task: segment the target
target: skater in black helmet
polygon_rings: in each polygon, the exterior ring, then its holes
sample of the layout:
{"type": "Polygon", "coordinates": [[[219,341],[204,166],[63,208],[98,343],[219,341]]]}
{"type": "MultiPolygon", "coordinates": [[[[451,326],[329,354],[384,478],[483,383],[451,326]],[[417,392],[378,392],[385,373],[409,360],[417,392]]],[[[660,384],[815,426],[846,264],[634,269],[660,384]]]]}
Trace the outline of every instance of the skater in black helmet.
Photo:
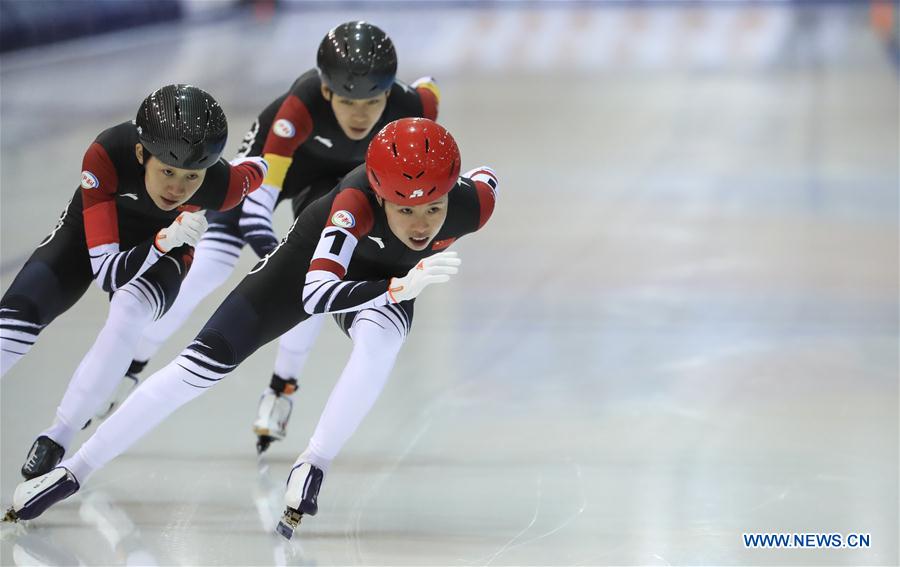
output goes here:
{"type": "MultiPolygon", "coordinates": [[[[423,77],[408,85],[396,79],[397,57],[392,41],[380,28],[368,22],[354,21],[335,26],[321,41],[317,56],[317,67],[302,74],[287,91],[264,109],[245,137],[240,155],[264,156],[271,166],[262,188],[229,213],[209,216],[209,229],[197,247],[193,267],[174,306],[162,319],[148,327],[128,374],[130,384],[164,342],[183,324],[195,307],[229,277],[246,243],[261,259],[278,244],[272,225],[272,212],[279,202],[291,200],[295,216],[310,203],[332,189],[345,174],[363,162],[368,144],[378,131],[389,122],[404,117],[423,117],[436,120],[440,93],[431,77],[423,77]]],[[[259,415],[253,426],[259,438],[258,449],[264,451],[272,440],[284,438],[292,404],[290,395],[298,388],[297,378],[322,324],[319,316],[286,333],[279,344],[274,373],[259,402],[259,415]]]]}
{"type": "Polygon", "coordinates": [[[237,206],[246,195],[259,187],[268,169],[263,158],[245,158],[229,163],[219,158],[228,137],[226,117],[218,103],[206,92],[191,85],[169,85],[150,94],[141,104],[135,121],[123,122],[102,132],[84,154],[80,185],[51,233],[40,243],[0,301],[0,346],[2,350],[2,374],[6,374],[31,348],[45,327],[78,301],[93,280],[110,298],[110,309],[105,324],[75,372],[56,413],[56,419],[35,441],[21,470],[24,478],[34,478],[57,466],[75,434],[107,402],[128,367],[144,327],[169,309],[191,264],[193,249],[208,225],[203,211],[226,210],[237,206]]]}
{"type": "Polygon", "coordinates": [[[491,168],[479,167],[460,176],[460,153],[452,136],[439,125],[423,118],[392,121],[375,137],[367,152],[365,164],[353,169],[334,189],[300,213],[286,239],[263,259],[226,299],[192,343],[174,361],[148,378],[71,458],[46,475],[18,485],[10,518],[30,519],[39,516],[46,508],[76,492],[90,474],[117,456],[176,409],[221,381],[252,353],[299,322],[329,312],[353,341],[353,349],[306,449],[300,454],[290,473],[285,496],[286,510],[278,531],[289,538],[303,514],[316,515],[319,490],[331,463],[378,398],[412,325],[414,301],[427,285],[448,281],[461,264],[455,253],[446,250],[458,239],[483,227],[494,210],[498,180],[491,168]]]}

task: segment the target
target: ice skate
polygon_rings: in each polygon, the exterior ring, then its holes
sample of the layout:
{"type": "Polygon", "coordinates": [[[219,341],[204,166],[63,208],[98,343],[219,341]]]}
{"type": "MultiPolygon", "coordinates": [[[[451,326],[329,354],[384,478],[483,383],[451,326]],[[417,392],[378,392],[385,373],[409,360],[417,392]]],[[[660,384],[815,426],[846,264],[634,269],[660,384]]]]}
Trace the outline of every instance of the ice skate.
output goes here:
{"type": "Polygon", "coordinates": [[[44,475],[21,483],[17,486],[13,496],[13,506],[9,508],[3,520],[8,521],[29,520],[40,516],[47,508],[77,492],[80,486],[77,480],[69,470],[63,467],[57,467],[44,475]]]}
{"type": "Polygon", "coordinates": [[[60,463],[65,453],[65,449],[47,436],[41,435],[35,440],[21,469],[21,473],[24,478],[28,480],[38,477],[50,471],[60,463]]]}
{"type": "Polygon", "coordinates": [[[300,523],[304,514],[315,516],[318,510],[317,499],[324,475],[323,471],[308,463],[301,463],[293,468],[288,480],[285,498],[286,509],[275,530],[286,539],[291,539],[294,531],[300,523]]]}
{"type": "MultiPolygon", "coordinates": [[[[267,450],[272,441],[281,440],[286,437],[286,429],[292,410],[292,400],[289,395],[296,390],[296,380],[281,381],[282,392],[271,387],[266,389],[260,397],[257,418],[253,425],[253,430],[257,437],[257,452],[261,454],[267,450]]],[[[276,386],[275,382],[277,377],[273,377],[273,386],[276,386]]]]}

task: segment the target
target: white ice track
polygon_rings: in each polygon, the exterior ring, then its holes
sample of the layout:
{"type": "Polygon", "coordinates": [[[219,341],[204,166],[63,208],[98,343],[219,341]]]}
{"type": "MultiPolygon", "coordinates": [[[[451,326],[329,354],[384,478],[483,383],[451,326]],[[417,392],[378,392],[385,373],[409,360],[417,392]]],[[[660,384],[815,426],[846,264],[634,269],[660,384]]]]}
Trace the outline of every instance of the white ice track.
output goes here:
{"type": "MultiPolygon", "coordinates": [[[[168,26],[4,56],[0,70],[0,285],[5,291],[21,262],[48,231],[78,182],[82,151],[102,128],[133,115],[140,98],[163,83],[191,81],[215,93],[230,116],[232,152],[255,114],[313,63],[313,49],[326,28],[362,16],[385,26],[398,43],[402,79],[435,74],[443,90],[441,118],[461,143],[465,168],[490,163],[501,176],[501,203],[486,230],[457,244],[464,266],[456,281],[422,295],[413,331],[384,395],[332,468],[321,493],[319,515],[305,520],[291,543],[272,535],[289,467],[307,440],[350,347],[330,322],[309,363],[286,441],[274,444],[264,463],[257,464],[250,426],[275,354],[271,344],[249,359],[230,379],[175,415],[91,480],[82,492],[26,526],[2,528],[0,564],[455,564],[459,565],[582,564],[898,564],[898,80],[865,10],[838,6],[687,9],[667,7],[479,11],[431,9],[420,12],[294,12],[269,24],[227,21],[190,29],[168,26]],[[870,533],[870,549],[745,549],[741,533],[870,533]]],[[[47,330],[33,351],[2,381],[0,503],[9,505],[21,465],[34,436],[49,423],[71,373],[102,324],[107,300],[95,289],[47,330]]],[[[203,305],[152,364],[151,371],[170,361],[195,334],[227,289],[203,305]]],[[[277,228],[286,230],[290,213],[280,210],[277,228]]],[[[246,251],[238,273],[253,264],[246,251]]]]}

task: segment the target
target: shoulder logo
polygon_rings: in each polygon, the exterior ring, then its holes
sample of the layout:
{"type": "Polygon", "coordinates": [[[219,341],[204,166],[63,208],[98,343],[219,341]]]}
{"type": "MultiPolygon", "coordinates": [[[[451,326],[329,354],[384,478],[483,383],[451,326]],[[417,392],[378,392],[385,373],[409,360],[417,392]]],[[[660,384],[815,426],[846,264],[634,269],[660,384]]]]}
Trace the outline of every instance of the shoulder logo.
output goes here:
{"type": "Polygon", "coordinates": [[[124,194],[119,194],[119,197],[125,198],[129,198],[136,201],[139,199],[137,194],[135,193],[122,193],[124,194]]]}
{"type": "Polygon", "coordinates": [[[380,249],[384,249],[385,247],[381,237],[368,236],[368,238],[375,242],[379,247],[380,249]]]}
{"type": "Polygon", "coordinates": [[[317,135],[313,137],[317,141],[329,148],[333,148],[333,143],[330,139],[319,136],[317,135]]]}
{"type": "Polygon", "coordinates": [[[290,121],[286,119],[279,119],[272,125],[272,130],[277,136],[285,138],[291,138],[296,134],[296,129],[290,121]]]}
{"type": "Polygon", "coordinates": [[[85,189],[95,189],[100,186],[100,182],[98,178],[91,172],[86,170],[81,173],[81,187],[85,189]]]}
{"type": "Polygon", "coordinates": [[[354,227],[356,223],[354,216],[348,210],[341,210],[334,213],[331,218],[331,221],[333,225],[347,229],[354,227]]]}

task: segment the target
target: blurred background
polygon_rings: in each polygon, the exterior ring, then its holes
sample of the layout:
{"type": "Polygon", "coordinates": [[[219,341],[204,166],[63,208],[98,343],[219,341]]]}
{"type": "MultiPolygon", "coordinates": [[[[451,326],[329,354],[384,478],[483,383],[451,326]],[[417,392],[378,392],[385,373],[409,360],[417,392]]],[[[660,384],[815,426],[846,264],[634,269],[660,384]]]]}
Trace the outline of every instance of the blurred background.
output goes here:
{"type": "MultiPolygon", "coordinates": [[[[191,82],[213,93],[229,115],[229,155],[259,112],[315,63],[315,50],[327,30],[344,21],[366,18],[386,30],[398,48],[400,80],[434,75],[443,91],[439,119],[458,139],[465,169],[488,163],[502,178],[497,211],[484,230],[458,243],[464,271],[450,284],[422,295],[411,335],[381,400],[331,468],[320,496],[320,510],[289,543],[273,535],[288,470],[311,432],[350,348],[337,328],[327,324],[301,380],[288,437],[257,461],[250,427],[274,357],[274,344],[260,350],[215,390],[183,409],[91,479],[79,493],[30,524],[0,527],[2,565],[524,564],[897,565],[899,471],[898,187],[900,183],[899,6],[880,1],[350,2],[187,0],[0,0],[0,291],[5,290],[36,245],[49,232],[79,181],[82,154],[100,130],[133,117],[142,98],[165,83],[191,82]],[[744,533],[869,534],[868,548],[747,548],[744,533]]],[[[94,289],[43,333],[34,350],[0,383],[0,504],[9,506],[22,463],[35,436],[49,424],[69,378],[106,318],[106,296],[94,289]]],[[[146,376],[175,357],[255,260],[248,249],[230,282],[204,303],[149,366],[146,376]]],[[[284,206],[275,216],[282,234],[292,218],[284,206]]]]}

